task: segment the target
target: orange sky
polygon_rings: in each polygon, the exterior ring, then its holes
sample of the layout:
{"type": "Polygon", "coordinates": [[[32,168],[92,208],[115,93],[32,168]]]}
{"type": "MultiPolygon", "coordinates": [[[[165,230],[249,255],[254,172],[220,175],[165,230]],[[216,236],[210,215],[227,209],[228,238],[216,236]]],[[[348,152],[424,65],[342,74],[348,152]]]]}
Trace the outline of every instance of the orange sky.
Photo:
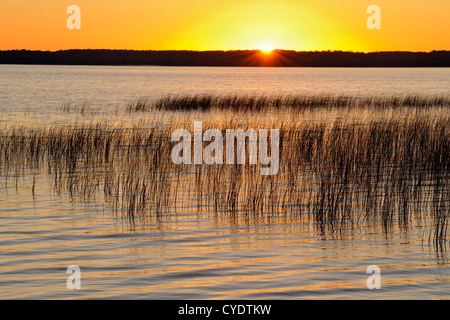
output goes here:
{"type": "Polygon", "coordinates": [[[298,50],[336,50],[369,51],[404,50],[413,51],[450,50],[450,0],[444,0],[307,0],[166,0],[162,1],[142,0],[41,0],[37,1],[23,0],[0,0],[0,50],[25,49],[54,50],[75,48],[79,49],[92,48],[154,50],[182,49],[201,50],[259,49],[266,45],[274,48],[298,50]],[[377,4],[381,9],[381,30],[369,30],[365,24],[369,16],[366,12],[367,6],[377,4]],[[66,12],[67,7],[74,4],[81,8],[81,30],[69,30],[66,26],[66,21],[69,16],[66,12]]]}

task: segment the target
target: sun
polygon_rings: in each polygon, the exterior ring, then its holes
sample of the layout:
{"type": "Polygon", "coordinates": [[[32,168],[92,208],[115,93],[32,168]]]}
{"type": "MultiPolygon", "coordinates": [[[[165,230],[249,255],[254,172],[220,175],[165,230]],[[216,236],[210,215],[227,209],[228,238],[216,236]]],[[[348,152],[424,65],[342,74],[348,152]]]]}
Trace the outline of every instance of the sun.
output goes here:
{"type": "Polygon", "coordinates": [[[272,46],[268,44],[265,44],[261,46],[260,50],[264,53],[271,53],[273,51],[273,47],[272,46]]]}

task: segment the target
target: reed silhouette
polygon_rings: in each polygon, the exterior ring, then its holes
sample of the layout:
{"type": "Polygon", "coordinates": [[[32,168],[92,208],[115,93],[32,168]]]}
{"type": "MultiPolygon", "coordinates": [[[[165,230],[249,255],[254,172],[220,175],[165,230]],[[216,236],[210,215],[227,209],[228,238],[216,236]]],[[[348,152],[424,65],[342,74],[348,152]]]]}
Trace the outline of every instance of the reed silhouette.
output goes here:
{"type": "Polygon", "coordinates": [[[260,112],[270,110],[274,110],[295,109],[292,111],[338,108],[346,108],[358,110],[362,108],[379,108],[383,109],[392,108],[419,108],[435,107],[439,106],[446,107],[450,107],[450,96],[440,96],[428,97],[408,95],[402,97],[394,96],[388,97],[382,96],[360,97],[362,98],[347,96],[312,96],[308,95],[286,96],[281,95],[276,97],[239,95],[220,96],[212,95],[184,95],[180,96],[168,96],[152,100],[144,97],[131,101],[128,105],[127,111],[132,112],[161,110],[168,111],[190,111],[195,110],[199,111],[222,110],[243,112],[254,111],[260,112]]]}
{"type": "MultiPolygon", "coordinates": [[[[0,171],[6,186],[17,185],[22,177],[44,175],[52,180],[53,189],[58,193],[67,193],[75,199],[100,198],[131,221],[148,216],[159,216],[192,206],[219,214],[228,215],[235,224],[250,219],[265,221],[280,215],[300,217],[307,223],[312,223],[326,235],[334,235],[369,225],[378,226],[387,234],[394,228],[408,230],[412,221],[427,224],[432,229],[428,239],[434,247],[445,251],[450,204],[450,99],[446,97],[379,97],[363,98],[341,97],[256,97],[240,96],[224,97],[204,96],[156,98],[156,100],[138,99],[126,106],[129,111],[166,110],[168,120],[143,127],[101,123],[47,126],[39,128],[0,126],[0,171]],[[224,132],[229,128],[276,128],[280,130],[280,170],[275,176],[260,176],[259,165],[174,165],[171,160],[171,151],[174,145],[169,134],[176,128],[191,126],[179,112],[204,114],[208,110],[215,110],[224,115],[205,122],[203,129],[215,128],[224,132]],[[339,117],[332,121],[319,119],[319,115],[330,109],[340,110],[349,117],[339,117]],[[274,110],[269,124],[266,118],[257,118],[252,115],[268,110],[274,110]],[[363,110],[373,112],[369,118],[353,119],[352,115],[363,110]],[[251,121],[242,123],[240,113],[248,113],[251,121]],[[302,112],[311,112],[318,117],[301,118],[302,112]]],[[[33,194],[37,182],[33,178],[33,194]]]]}

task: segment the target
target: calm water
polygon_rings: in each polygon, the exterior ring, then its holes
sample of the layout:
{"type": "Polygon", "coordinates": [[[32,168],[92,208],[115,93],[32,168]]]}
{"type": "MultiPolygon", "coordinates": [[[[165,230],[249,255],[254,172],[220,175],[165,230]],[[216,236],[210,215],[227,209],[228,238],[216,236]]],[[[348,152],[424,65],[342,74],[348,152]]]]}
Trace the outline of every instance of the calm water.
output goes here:
{"type": "Polygon", "coordinates": [[[166,67],[121,67],[77,66],[32,66],[0,65],[0,111],[22,110],[28,108],[51,113],[61,105],[63,101],[85,101],[89,104],[109,110],[115,106],[125,104],[136,97],[155,97],[174,94],[263,94],[268,95],[291,94],[331,94],[356,96],[422,94],[427,95],[450,94],[450,68],[421,68],[417,69],[399,68],[256,68],[166,67]]]}
{"type": "MultiPolygon", "coordinates": [[[[52,298],[197,299],[280,299],[313,298],[382,299],[386,298],[425,299],[450,298],[450,274],[447,252],[432,248],[426,239],[430,231],[426,224],[412,221],[409,231],[395,228],[387,235],[377,228],[361,229],[335,236],[324,236],[313,226],[289,217],[279,217],[269,220],[254,220],[238,223],[225,215],[219,215],[190,206],[133,223],[98,199],[81,201],[52,189],[52,182],[42,171],[32,192],[32,175],[7,188],[3,178],[0,182],[0,298],[52,298]],[[366,288],[367,268],[371,265],[379,265],[382,273],[382,290],[370,290],[366,288]],[[68,265],[78,265],[82,272],[82,290],[67,290],[68,265]]],[[[137,97],[155,97],[170,94],[203,94],[207,93],[230,94],[342,94],[359,96],[372,95],[423,94],[427,95],[450,94],[450,69],[309,69],[237,68],[126,67],[42,66],[0,66],[0,122],[20,122],[27,117],[47,123],[73,121],[72,117],[59,109],[64,101],[85,101],[103,117],[137,97]]]]}

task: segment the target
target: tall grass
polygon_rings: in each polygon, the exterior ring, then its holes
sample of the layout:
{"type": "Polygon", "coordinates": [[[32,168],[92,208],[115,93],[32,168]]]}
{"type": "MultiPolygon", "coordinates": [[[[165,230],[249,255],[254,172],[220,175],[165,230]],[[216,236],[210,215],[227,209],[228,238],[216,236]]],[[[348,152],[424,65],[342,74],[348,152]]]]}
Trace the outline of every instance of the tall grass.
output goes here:
{"type": "MultiPolygon", "coordinates": [[[[169,140],[172,130],[183,126],[192,131],[192,124],[174,120],[170,123],[131,127],[98,123],[68,126],[52,126],[34,129],[23,127],[0,127],[0,171],[7,186],[32,172],[44,172],[53,180],[53,189],[59,193],[65,192],[75,198],[100,197],[131,220],[150,215],[161,215],[193,206],[199,209],[227,215],[239,223],[240,219],[266,220],[279,215],[292,215],[311,222],[325,234],[334,234],[358,228],[366,224],[379,225],[387,234],[395,227],[408,230],[412,221],[432,221],[432,232],[430,238],[436,247],[445,248],[450,207],[450,119],[448,99],[409,98],[398,101],[398,107],[409,103],[407,115],[402,113],[364,120],[337,119],[333,121],[305,121],[299,116],[293,120],[282,117],[272,119],[271,124],[257,120],[239,124],[239,119],[222,118],[206,121],[202,129],[215,128],[224,131],[228,128],[276,128],[280,130],[280,172],[273,176],[260,176],[259,165],[174,165],[170,156],[174,143],[169,140]],[[427,114],[422,111],[429,103],[431,108],[427,114]]],[[[371,104],[370,108],[387,107],[387,103],[367,98],[357,106],[371,104]]],[[[354,97],[349,100],[333,100],[336,106],[349,105],[355,113],[354,97]]],[[[258,103],[243,97],[244,102],[252,101],[249,111],[268,101],[261,97],[258,103]]],[[[187,101],[180,109],[173,109],[176,103],[169,99],[164,108],[172,110],[186,110],[187,101]]],[[[242,101],[232,100],[232,104],[242,106],[242,101]]],[[[331,102],[317,102],[328,108],[331,102]]],[[[175,112],[168,117],[180,116],[175,112]]],[[[317,114],[324,110],[318,107],[317,114]]]]}
{"type": "Polygon", "coordinates": [[[180,96],[167,96],[152,100],[148,98],[140,98],[132,101],[127,105],[127,110],[131,112],[160,110],[171,111],[190,111],[194,110],[201,111],[217,110],[242,111],[246,112],[250,111],[279,110],[287,109],[302,110],[338,108],[352,108],[356,109],[367,108],[403,108],[407,107],[418,108],[435,107],[439,106],[444,107],[450,107],[450,96],[436,96],[428,97],[416,95],[396,96],[376,96],[366,97],[336,96],[313,96],[309,95],[285,96],[281,95],[273,97],[265,96],[233,95],[224,96],[212,95],[182,95],[180,96]]]}

